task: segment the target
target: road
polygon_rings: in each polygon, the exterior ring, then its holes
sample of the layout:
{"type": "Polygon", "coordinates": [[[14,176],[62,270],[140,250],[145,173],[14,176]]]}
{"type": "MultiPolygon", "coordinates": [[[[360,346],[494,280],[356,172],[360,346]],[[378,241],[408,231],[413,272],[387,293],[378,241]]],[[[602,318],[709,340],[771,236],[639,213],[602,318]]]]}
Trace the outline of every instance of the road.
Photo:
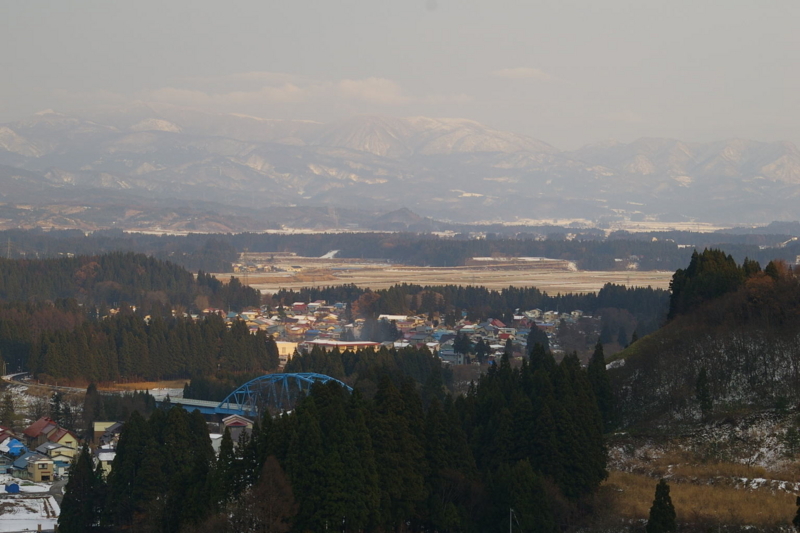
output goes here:
{"type": "Polygon", "coordinates": [[[54,497],[54,498],[60,507],[63,499],[63,489],[69,480],[63,478],[55,482],[54,481],[48,491],[48,493],[54,497]]]}

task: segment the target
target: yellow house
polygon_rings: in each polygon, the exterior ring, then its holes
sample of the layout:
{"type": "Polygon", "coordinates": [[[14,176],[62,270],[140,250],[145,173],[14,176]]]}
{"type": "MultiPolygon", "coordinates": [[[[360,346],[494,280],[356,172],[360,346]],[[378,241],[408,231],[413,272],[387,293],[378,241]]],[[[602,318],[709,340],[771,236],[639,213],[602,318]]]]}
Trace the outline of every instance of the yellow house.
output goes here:
{"type": "Polygon", "coordinates": [[[70,431],[60,427],[58,427],[47,434],[47,441],[59,444],[69,449],[70,450],[63,450],[62,453],[73,458],[78,448],[78,438],[70,431]]]}
{"type": "Polygon", "coordinates": [[[100,439],[110,427],[119,423],[115,421],[93,421],[93,444],[98,446],[100,439]]]}
{"type": "Polygon", "coordinates": [[[298,343],[294,342],[280,341],[275,341],[278,348],[280,364],[285,365],[293,356],[296,349],[297,349],[298,343]]]}
{"type": "Polygon", "coordinates": [[[17,459],[14,463],[13,472],[15,476],[35,482],[51,482],[54,478],[54,462],[48,457],[38,453],[28,453],[17,459]]]}

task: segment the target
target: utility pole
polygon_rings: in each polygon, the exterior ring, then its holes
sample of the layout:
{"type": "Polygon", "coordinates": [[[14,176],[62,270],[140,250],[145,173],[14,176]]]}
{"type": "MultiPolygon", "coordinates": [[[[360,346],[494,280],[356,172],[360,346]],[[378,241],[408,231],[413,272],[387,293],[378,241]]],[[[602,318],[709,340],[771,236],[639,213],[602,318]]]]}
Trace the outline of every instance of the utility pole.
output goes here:
{"type": "Polygon", "coordinates": [[[7,254],[6,258],[9,259],[10,259],[11,247],[11,241],[9,236],[7,243],[7,254]]]}

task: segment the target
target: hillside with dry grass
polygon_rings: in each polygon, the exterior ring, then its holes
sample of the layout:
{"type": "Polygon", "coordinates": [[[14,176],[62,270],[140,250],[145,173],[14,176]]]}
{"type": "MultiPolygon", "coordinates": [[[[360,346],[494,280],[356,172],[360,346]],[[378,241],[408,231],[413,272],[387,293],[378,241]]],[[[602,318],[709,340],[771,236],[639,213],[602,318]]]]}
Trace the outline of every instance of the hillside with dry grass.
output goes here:
{"type": "Polygon", "coordinates": [[[800,491],[800,335],[800,276],[783,262],[772,262],[763,270],[751,261],[737,266],[728,255],[708,251],[695,256],[689,268],[678,271],[673,279],[672,319],[658,331],[639,340],[615,356],[608,366],[621,422],[619,431],[609,438],[609,475],[599,495],[602,510],[596,518],[598,527],[622,521],[633,531],[645,524],[658,479],[668,479],[678,521],[686,531],[718,530],[792,531],[791,521],[797,511],[795,500],[800,491]]]}

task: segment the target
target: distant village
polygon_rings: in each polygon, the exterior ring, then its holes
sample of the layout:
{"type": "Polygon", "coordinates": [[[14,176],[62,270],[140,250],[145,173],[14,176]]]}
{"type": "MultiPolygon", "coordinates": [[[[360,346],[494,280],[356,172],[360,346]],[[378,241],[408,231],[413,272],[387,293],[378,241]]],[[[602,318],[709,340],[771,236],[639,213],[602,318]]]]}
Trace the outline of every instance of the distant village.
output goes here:
{"type": "Polygon", "coordinates": [[[492,361],[510,347],[512,357],[523,357],[531,328],[538,328],[547,335],[550,348],[556,355],[562,352],[557,335],[560,325],[591,321],[593,329],[599,330],[601,321],[578,310],[563,312],[535,309],[523,311],[516,310],[511,323],[507,324],[498,319],[491,318],[481,322],[471,322],[463,316],[451,327],[447,327],[437,320],[425,315],[378,315],[377,322],[384,322],[396,329],[397,337],[395,341],[377,342],[363,339],[367,320],[359,317],[351,322],[346,320],[346,304],[342,302],[330,303],[321,300],[308,303],[297,302],[277,310],[268,307],[236,313],[210,308],[203,310],[204,314],[220,314],[230,323],[236,320],[245,320],[252,334],[261,329],[274,338],[278,346],[282,366],[297,352],[310,352],[315,346],[329,351],[335,348],[341,351],[382,346],[399,349],[411,346],[419,348],[425,347],[440,357],[445,364],[463,365],[475,362],[473,350],[459,350],[456,341],[459,336],[467,337],[474,349],[481,342],[487,347],[485,363],[492,361]]]}
{"type": "MultiPolygon", "coordinates": [[[[276,310],[266,307],[235,313],[209,307],[191,318],[199,319],[208,314],[220,314],[229,323],[244,320],[252,333],[262,330],[275,338],[282,367],[298,352],[308,352],[316,347],[329,351],[335,349],[342,351],[384,346],[399,349],[411,346],[419,348],[425,347],[440,357],[445,365],[478,364],[475,348],[479,343],[486,347],[482,363],[490,363],[510,348],[511,357],[523,357],[531,328],[538,328],[547,334],[552,352],[561,352],[557,339],[558,327],[580,320],[595,322],[599,330],[599,319],[584,315],[579,309],[563,313],[535,309],[515,313],[510,325],[493,318],[475,324],[462,317],[454,327],[446,327],[421,315],[379,315],[377,321],[390,323],[396,330],[398,339],[381,343],[365,340],[345,340],[361,338],[366,321],[360,318],[350,322],[345,319],[346,304],[342,302],[330,304],[324,301],[296,302],[290,306],[276,310]],[[458,338],[469,339],[472,348],[468,350],[459,349],[458,338]]],[[[0,472],[35,482],[50,482],[66,474],[79,445],[79,437],[46,416],[34,422],[17,437],[10,428],[0,428],[0,472]]],[[[121,423],[95,421],[92,442],[96,464],[101,464],[106,474],[110,471],[121,423]]],[[[236,433],[252,426],[252,421],[234,414],[222,420],[218,433],[212,433],[212,442],[216,447],[225,427],[236,433]]]]}

